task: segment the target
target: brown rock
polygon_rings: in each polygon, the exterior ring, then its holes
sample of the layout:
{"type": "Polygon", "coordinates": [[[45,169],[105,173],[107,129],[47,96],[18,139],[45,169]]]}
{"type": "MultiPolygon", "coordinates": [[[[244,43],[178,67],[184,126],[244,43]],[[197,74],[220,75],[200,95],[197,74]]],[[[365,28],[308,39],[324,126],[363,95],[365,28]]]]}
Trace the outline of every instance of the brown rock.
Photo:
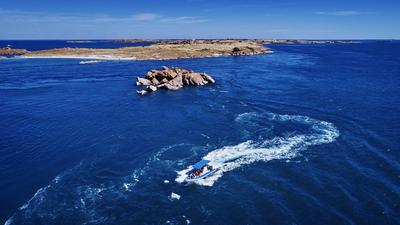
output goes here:
{"type": "Polygon", "coordinates": [[[202,74],[196,73],[188,73],[184,74],[184,79],[186,84],[189,85],[203,85],[207,83],[209,83],[208,82],[204,80],[204,78],[200,75],[202,74]]]}
{"type": "Polygon", "coordinates": [[[177,76],[173,79],[168,82],[168,84],[172,85],[173,86],[180,87],[178,88],[183,87],[183,84],[182,75],[179,75],[177,76]]]}
{"type": "Polygon", "coordinates": [[[157,87],[155,86],[152,85],[148,86],[146,90],[149,92],[153,92],[157,91],[157,87]]]}
{"type": "Polygon", "coordinates": [[[205,73],[203,73],[201,74],[203,78],[207,81],[212,82],[210,83],[215,83],[215,81],[212,77],[205,73]]]}
{"type": "Polygon", "coordinates": [[[157,86],[158,85],[161,83],[155,78],[154,77],[151,81],[152,84],[157,86]]]}
{"type": "Polygon", "coordinates": [[[177,90],[181,88],[176,86],[171,85],[168,83],[164,84],[162,85],[164,86],[161,86],[169,90],[177,90]]]}
{"type": "Polygon", "coordinates": [[[152,78],[156,76],[154,75],[158,72],[155,70],[151,70],[147,72],[147,76],[146,77],[151,79],[152,78]]]}
{"type": "Polygon", "coordinates": [[[177,90],[181,88],[186,85],[191,86],[196,86],[194,85],[200,86],[211,83],[215,83],[215,80],[209,75],[205,73],[198,73],[191,70],[188,70],[176,67],[170,68],[164,66],[161,70],[152,70],[147,73],[146,78],[148,79],[142,78],[138,78],[138,84],[147,86],[146,90],[136,91],[142,95],[152,92],[156,91],[160,88],[171,90],[177,90]]]}
{"type": "Polygon", "coordinates": [[[147,79],[143,78],[137,77],[137,81],[136,83],[138,86],[143,85],[147,86],[151,84],[151,81],[147,79]]]}
{"type": "Polygon", "coordinates": [[[19,55],[24,54],[30,52],[25,49],[14,49],[10,47],[3,47],[5,48],[0,48],[0,55],[19,55]]]}

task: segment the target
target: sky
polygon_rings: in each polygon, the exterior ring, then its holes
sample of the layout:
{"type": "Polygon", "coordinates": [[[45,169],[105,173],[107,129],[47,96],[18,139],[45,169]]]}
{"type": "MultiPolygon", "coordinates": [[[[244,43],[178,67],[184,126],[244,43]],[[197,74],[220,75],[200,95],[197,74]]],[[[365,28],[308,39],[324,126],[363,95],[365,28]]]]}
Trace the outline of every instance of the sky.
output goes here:
{"type": "Polygon", "coordinates": [[[101,39],[140,38],[152,39],[173,38],[269,38],[300,39],[400,39],[400,0],[305,0],[301,1],[279,0],[248,0],[244,1],[232,0],[92,0],[0,0],[0,39],[101,39]]]}

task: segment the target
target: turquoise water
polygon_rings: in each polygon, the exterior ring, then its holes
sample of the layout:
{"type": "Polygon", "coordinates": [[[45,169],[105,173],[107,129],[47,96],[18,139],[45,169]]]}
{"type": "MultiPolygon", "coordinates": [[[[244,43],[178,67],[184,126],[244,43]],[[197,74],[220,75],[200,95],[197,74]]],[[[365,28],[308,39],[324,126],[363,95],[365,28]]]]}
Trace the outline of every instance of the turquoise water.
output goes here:
{"type": "Polygon", "coordinates": [[[0,198],[0,220],[9,224],[311,224],[400,224],[400,167],[399,163],[400,103],[400,42],[364,42],[360,44],[334,45],[273,45],[274,54],[245,57],[230,57],[161,61],[105,61],[94,64],[80,65],[78,59],[9,59],[0,61],[0,198]],[[209,73],[217,80],[216,84],[199,88],[187,88],[174,92],[161,91],[145,96],[137,96],[134,78],[163,65],[178,66],[209,73]],[[179,173],[202,158],[209,159],[221,168],[219,173],[196,184],[181,184],[179,173]]]}

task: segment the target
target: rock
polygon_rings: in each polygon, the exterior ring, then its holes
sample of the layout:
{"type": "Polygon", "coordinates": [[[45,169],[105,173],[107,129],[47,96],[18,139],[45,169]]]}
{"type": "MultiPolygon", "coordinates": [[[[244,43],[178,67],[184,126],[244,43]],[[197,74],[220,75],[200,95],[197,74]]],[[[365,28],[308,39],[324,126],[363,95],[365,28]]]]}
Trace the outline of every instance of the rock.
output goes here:
{"type": "Polygon", "coordinates": [[[177,76],[173,79],[168,82],[168,84],[172,85],[173,86],[180,87],[178,88],[183,87],[183,84],[182,75],[179,75],[177,76]]]}
{"type": "Polygon", "coordinates": [[[147,94],[147,91],[145,90],[141,90],[139,91],[138,89],[137,93],[141,95],[143,95],[147,94]]]}
{"type": "Polygon", "coordinates": [[[147,76],[146,77],[148,78],[152,78],[156,76],[154,75],[158,72],[156,70],[152,70],[147,72],[147,76]]]}
{"type": "Polygon", "coordinates": [[[196,73],[186,73],[188,74],[184,74],[184,79],[186,84],[189,85],[203,85],[209,83],[200,75],[202,74],[196,73]]]}
{"type": "Polygon", "coordinates": [[[157,85],[161,83],[155,78],[154,77],[151,81],[151,83],[157,86],[157,85]]]}
{"type": "Polygon", "coordinates": [[[169,90],[177,90],[181,88],[176,86],[171,85],[168,83],[164,84],[163,83],[162,87],[169,90]]]}
{"type": "Polygon", "coordinates": [[[157,87],[155,86],[152,85],[148,86],[146,90],[149,92],[153,92],[157,91],[157,87]]]}
{"type": "Polygon", "coordinates": [[[211,83],[215,83],[215,81],[212,77],[205,73],[200,74],[202,75],[205,80],[211,82],[211,83]]]}
{"type": "Polygon", "coordinates": [[[138,86],[143,85],[147,86],[151,84],[151,81],[147,79],[143,78],[137,77],[137,83],[136,83],[138,86]]]}
{"type": "Polygon", "coordinates": [[[144,95],[150,92],[154,92],[161,88],[169,90],[177,90],[185,86],[201,86],[206,84],[215,83],[215,80],[209,75],[205,73],[198,73],[191,70],[182,69],[177,67],[171,68],[163,66],[161,70],[151,70],[147,72],[145,78],[138,77],[137,85],[143,85],[147,86],[145,90],[136,91],[139,95],[144,95]]]}
{"type": "Polygon", "coordinates": [[[27,52],[30,52],[25,49],[14,49],[8,46],[7,47],[1,48],[0,49],[0,55],[19,55],[29,53],[27,52]]]}
{"type": "Polygon", "coordinates": [[[231,52],[231,55],[234,56],[250,55],[259,54],[256,49],[252,48],[254,47],[247,46],[245,47],[240,47],[242,48],[236,47],[234,47],[231,52]]]}

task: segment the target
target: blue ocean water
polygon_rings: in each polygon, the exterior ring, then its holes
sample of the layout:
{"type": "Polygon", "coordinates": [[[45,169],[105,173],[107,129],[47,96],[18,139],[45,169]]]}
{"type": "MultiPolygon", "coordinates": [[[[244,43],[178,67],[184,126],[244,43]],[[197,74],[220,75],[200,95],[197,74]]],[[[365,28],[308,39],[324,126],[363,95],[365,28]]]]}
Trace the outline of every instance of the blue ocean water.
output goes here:
{"type": "Polygon", "coordinates": [[[124,47],[147,46],[153,43],[143,42],[131,43],[115,42],[111,40],[0,40],[0,48],[10,46],[15,49],[26,49],[30,51],[35,51],[49,49],[70,47],[71,48],[119,48],[124,47]]]}
{"type": "Polygon", "coordinates": [[[255,56],[159,61],[106,61],[95,64],[79,65],[79,59],[0,59],[0,219],[7,224],[352,224],[400,224],[400,138],[400,42],[370,42],[357,44],[333,45],[271,45],[273,54],[255,56]],[[134,78],[162,65],[178,66],[209,73],[217,80],[216,84],[199,88],[186,88],[175,92],[159,91],[147,96],[138,96],[135,92],[134,78]],[[216,175],[196,184],[181,184],[179,173],[204,157],[218,163],[222,170],[216,175]]]}

